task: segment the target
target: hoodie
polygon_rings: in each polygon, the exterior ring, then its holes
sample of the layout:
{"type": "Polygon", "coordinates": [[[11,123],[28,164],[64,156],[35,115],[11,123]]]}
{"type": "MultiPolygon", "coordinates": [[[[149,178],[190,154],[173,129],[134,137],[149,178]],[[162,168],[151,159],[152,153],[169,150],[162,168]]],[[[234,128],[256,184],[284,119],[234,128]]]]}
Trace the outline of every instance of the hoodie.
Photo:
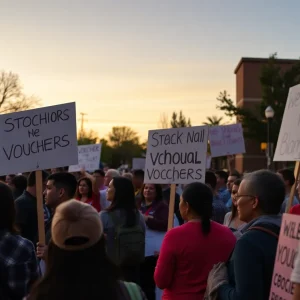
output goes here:
{"type": "Polygon", "coordinates": [[[262,216],[249,222],[242,230],[243,234],[237,242],[231,258],[228,265],[228,269],[229,283],[222,285],[219,289],[219,300],[268,300],[269,296],[277,248],[278,240],[275,236],[262,230],[256,229],[250,230],[254,227],[263,227],[263,228],[271,231],[277,235],[279,235],[281,223],[281,216],[277,215],[271,215],[267,216],[262,216]]]}

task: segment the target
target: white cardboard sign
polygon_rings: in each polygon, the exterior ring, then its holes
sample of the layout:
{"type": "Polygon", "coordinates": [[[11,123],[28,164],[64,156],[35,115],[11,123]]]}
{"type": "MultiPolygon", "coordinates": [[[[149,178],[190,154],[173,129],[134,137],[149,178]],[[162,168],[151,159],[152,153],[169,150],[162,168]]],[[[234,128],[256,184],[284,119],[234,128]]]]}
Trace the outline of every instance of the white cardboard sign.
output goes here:
{"type": "Polygon", "coordinates": [[[144,170],[145,168],[146,159],[144,158],[133,158],[132,163],[132,169],[135,170],[140,170],[138,169],[144,170]]]}
{"type": "Polygon", "coordinates": [[[69,103],[14,113],[0,115],[0,139],[1,143],[0,150],[0,175],[10,174],[60,167],[78,163],[77,146],[76,117],[76,112],[75,103],[69,103]]]}
{"type": "Polygon", "coordinates": [[[239,122],[235,124],[220,126],[214,126],[210,127],[209,132],[209,138],[211,154],[212,157],[218,157],[236,154],[240,154],[245,152],[245,145],[242,126],[239,122]]]}
{"type": "Polygon", "coordinates": [[[298,246],[300,235],[300,218],[298,215],[288,214],[283,214],[281,226],[279,239],[277,249],[276,258],[274,264],[273,276],[272,280],[269,300],[277,299],[292,300],[295,287],[295,283],[291,282],[290,278],[294,267],[294,263],[297,256],[298,250],[298,246]]]}
{"type": "Polygon", "coordinates": [[[78,164],[69,166],[69,172],[76,172],[80,171],[84,169],[87,171],[94,171],[99,168],[100,159],[101,153],[101,144],[92,144],[90,145],[82,145],[78,146],[78,164]]]}
{"type": "Polygon", "coordinates": [[[274,161],[296,161],[300,160],[300,84],[290,88],[288,98],[286,104],[282,122],[279,137],[277,143],[274,159],[274,161]]]}
{"type": "Polygon", "coordinates": [[[148,136],[148,141],[145,171],[145,183],[170,184],[186,184],[197,181],[204,182],[205,178],[208,134],[208,126],[199,126],[197,127],[192,127],[156,130],[150,130],[148,136]]]}

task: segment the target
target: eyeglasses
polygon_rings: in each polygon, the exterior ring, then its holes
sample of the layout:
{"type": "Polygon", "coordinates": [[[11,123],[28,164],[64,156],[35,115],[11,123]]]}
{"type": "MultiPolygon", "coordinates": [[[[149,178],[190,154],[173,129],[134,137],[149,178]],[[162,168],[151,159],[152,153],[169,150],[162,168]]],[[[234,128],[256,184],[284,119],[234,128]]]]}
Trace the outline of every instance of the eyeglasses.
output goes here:
{"type": "Polygon", "coordinates": [[[243,197],[256,198],[256,196],[244,194],[245,195],[241,194],[236,194],[235,197],[237,201],[241,198],[243,197]]]}
{"type": "Polygon", "coordinates": [[[252,200],[256,198],[256,196],[248,195],[236,195],[234,199],[238,205],[243,205],[247,202],[249,201],[247,200],[252,200]],[[248,199],[244,200],[241,201],[242,196],[243,197],[248,197],[248,199]]]}

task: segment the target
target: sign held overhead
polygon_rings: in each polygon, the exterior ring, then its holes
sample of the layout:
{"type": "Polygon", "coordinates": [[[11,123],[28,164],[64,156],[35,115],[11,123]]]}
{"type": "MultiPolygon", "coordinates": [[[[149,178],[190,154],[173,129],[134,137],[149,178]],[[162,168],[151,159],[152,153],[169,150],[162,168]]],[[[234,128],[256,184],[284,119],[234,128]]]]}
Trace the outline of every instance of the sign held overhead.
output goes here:
{"type": "Polygon", "coordinates": [[[300,84],[290,88],[286,104],[282,122],[275,152],[274,161],[300,161],[300,84]]]}
{"type": "Polygon", "coordinates": [[[78,164],[69,166],[69,172],[77,172],[82,170],[83,169],[87,171],[94,171],[99,168],[101,152],[101,144],[93,144],[89,145],[82,145],[78,146],[78,164]]]}
{"type": "Polygon", "coordinates": [[[0,115],[0,138],[1,142],[0,151],[0,175],[46,169],[64,166],[78,163],[77,146],[76,117],[76,112],[75,103],[65,103],[67,104],[58,105],[8,114],[0,115]]]}
{"type": "Polygon", "coordinates": [[[145,171],[145,183],[172,184],[186,184],[197,181],[204,182],[205,177],[207,148],[208,130],[208,126],[200,126],[196,127],[192,127],[156,130],[150,130],[148,136],[148,140],[145,171]]]}
{"type": "Polygon", "coordinates": [[[237,154],[245,153],[245,144],[243,134],[243,129],[241,123],[228,125],[220,126],[214,126],[210,127],[209,132],[209,136],[210,148],[212,157],[218,157],[230,155],[237,154]]]}

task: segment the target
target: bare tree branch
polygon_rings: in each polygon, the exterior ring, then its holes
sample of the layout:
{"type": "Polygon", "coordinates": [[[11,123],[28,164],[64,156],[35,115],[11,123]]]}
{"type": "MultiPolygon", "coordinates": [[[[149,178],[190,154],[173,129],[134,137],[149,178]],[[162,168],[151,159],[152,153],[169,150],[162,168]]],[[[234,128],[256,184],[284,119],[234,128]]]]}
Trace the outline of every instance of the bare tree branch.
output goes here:
{"type": "Polygon", "coordinates": [[[158,123],[158,127],[162,129],[168,129],[170,127],[169,124],[169,119],[167,114],[166,113],[162,113],[160,116],[159,122],[158,123]]]}
{"type": "Polygon", "coordinates": [[[26,110],[40,106],[40,101],[41,100],[34,96],[27,97],[23,92],[23,89],[20,83],[19,76],[11,72],[2,71],[0,74],[0,114],[5,113],[16,112],[26,110]]]}

